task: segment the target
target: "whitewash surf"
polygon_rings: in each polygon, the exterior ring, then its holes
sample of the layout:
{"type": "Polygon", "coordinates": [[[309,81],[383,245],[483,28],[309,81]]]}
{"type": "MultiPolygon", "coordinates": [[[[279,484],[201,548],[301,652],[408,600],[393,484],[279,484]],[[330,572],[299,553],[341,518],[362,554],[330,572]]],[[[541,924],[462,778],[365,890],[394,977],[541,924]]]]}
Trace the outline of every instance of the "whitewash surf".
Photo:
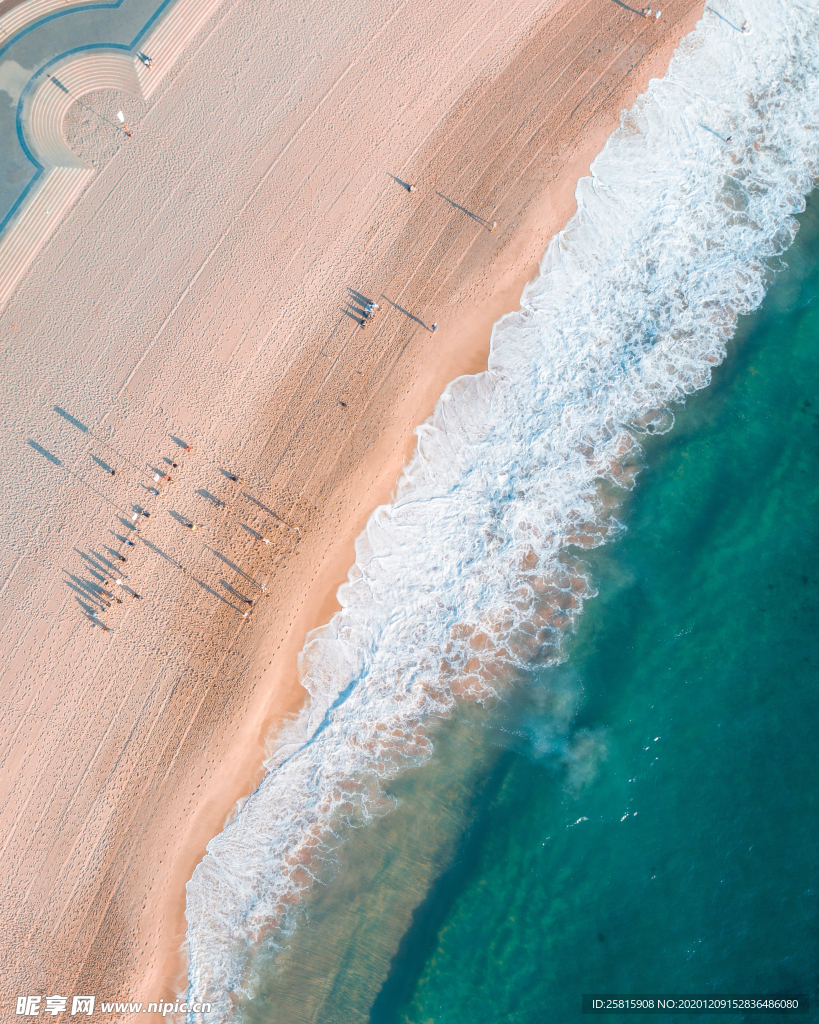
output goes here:
{"type": "Polygon", "coordinates": [[[356,562],[338,596],[343,609],[308,638],[300,664],[310,706],[279,741],[263,782],[215,840],[187,886],[189,993],[215,1003],[208,1021],[231,1019],[236,999],[252,991],[251,953],[262,939],[275,942],[299,893],[308,887],[347,823],[389,809],[380,783],[432,753],[424,723],[451,710],[455,702],[500,696],[519,671],[560,658],[561,638],[593,591],[571,554],[617,533],[617,488],[631,487],[640,459],[640,435],[670,428],[672,406],[709,382],[738,318],[759,306],[819,171],[819,3],[752,0],[714,5],[677,51],[665,79],[652,81],[577,187],[578,212],[548,247],[538,277],[523,293],[520,309],[495,324],[488,371],[450,383],[429,422],[419,428],[417,452],[403,474],[394,504],[376,509],[356,546],[356,562]]]}

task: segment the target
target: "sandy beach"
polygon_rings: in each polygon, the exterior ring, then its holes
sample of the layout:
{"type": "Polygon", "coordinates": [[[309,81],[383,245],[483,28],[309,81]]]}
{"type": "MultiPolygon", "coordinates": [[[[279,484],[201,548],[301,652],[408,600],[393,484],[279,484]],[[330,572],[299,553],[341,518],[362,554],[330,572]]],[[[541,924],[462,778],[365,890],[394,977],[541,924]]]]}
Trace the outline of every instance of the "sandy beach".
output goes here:
{"type": "Polygon", "coordinates": [[[336,610],[335,593],[353,560],[353,541],[376,506],[388,499],[421,424],[449,379],[485,367],[492,322],[515,306],[549,239],[573,213],[575,184],[650,77],[663,75],[674,48],[703,12],[701,0],[668,0],[658,21],[615,1],[407,4],[298,5],[287,0],[275,8],[227,2],[202,32],[148,105],[108,92],[87,99],[108,117],[123,109],[134,136],[123,146],[79,107],[67,119],[66,137],[100,170],[0,315],[3,492],[0,597],[4,658],[2,773],[5,931],[3,1005],[11,1015],[18,995],[94,993],[98,999],[153,1001],[184,989],[185,882],[236,803],[258,783],[269,737],[303,702],[296,661],[306,635],[336,610]],[[359,326],[357,295],[376,300],[381,309],[365,330],[359,326]]]}

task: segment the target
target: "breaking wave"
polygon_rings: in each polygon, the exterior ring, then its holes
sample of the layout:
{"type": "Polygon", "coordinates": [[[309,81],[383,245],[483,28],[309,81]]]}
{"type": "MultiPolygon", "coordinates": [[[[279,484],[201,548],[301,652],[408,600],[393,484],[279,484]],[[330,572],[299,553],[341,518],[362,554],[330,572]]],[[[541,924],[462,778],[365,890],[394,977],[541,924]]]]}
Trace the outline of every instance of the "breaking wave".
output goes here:
{"type": "Polygon", "coordinates": [[[492,700],[521,671],[560,658],[561,639],[591,592],[591,584],[571,558],[571,549],[598,545],[617,532],[617,489],[631,487],[640,459],[640,436],[672,426],[671,406],[707,385],[740,316],[759,306],[819,170],[819,3],[755,0],[710,11],[680,47],[664,80],[652,81],[577,187],[578,212],[548,247],[539,276],[523,293],[520,309],[494,326],[488,371],[450,383],[429,422],[419,428],[416,454],[404,472],[394,504],[377,508],[356,544],[356,562],[338,596],[343,609],[308,639],[299,663],[310,706],[281,740],[260,786],[221,834],[211,841],[187,888],[190,992],[211,998],[224,1020],[251,983],[250,956],[261,940],[286,926],[288,909],[311,883],[346,823],[364,820],[389,806],[380,783],[431,754],[424,723],[450,712],[456,700],[492,700]]]}

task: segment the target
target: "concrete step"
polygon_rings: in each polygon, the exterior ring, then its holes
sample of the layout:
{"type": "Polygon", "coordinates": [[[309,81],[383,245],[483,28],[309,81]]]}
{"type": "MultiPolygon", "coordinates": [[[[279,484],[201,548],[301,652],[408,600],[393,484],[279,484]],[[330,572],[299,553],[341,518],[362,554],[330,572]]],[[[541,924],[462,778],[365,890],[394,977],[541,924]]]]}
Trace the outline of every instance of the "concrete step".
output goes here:
{"type": "Polygon", "coordinates": [[[52,79],[44,78],[27,99],[22,119],[27,141],[38,159],[46,166],[81,167],[86,165],[71,149],[66,142],[63,128],[64,120],[75,99],[91,92],[108,89],[139,95],[140,91],[134,56],[125,51],[94,50],[81,54],[55,70],[52,79]]]}

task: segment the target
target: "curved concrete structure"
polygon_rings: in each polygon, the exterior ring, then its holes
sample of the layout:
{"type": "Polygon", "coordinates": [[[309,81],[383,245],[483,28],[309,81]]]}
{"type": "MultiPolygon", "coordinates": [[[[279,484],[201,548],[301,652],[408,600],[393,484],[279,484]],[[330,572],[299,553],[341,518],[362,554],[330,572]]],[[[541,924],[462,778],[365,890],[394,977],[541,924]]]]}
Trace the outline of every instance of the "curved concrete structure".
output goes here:
{"type": "MultiPolygon", "coordinates": [[[[89,93],[107,89],[125,92],[148,101],[194,35],[223,0],[177,0],[141,41],[139,51],[151,55],[152,65],[147,68],[134,51],[124,47],[96,47],[53,60],[32,77],[19,100],[17,118],[18,136],[40,176],[0,238],[0,309],[3,308],[32,261],[96,172],[67,145],[64,129],[65,118],[76,100],[89,93]]],[[[26,11],[29,20],[59,6],[52,0],[32,0],[6,15],[3,21],[18,13],[17,30],[26,11]]]]}
{"type": "Polygon", "coordinates": [[[76,99],[89,93],[105,89],[112,89],[137,95],[141,92],[133,56],[122,50],[95,50],[75,58],[40,77],[35,86],[25,99],[22,117],[26,140],[37,161],[47,167],[86,168],[90,166],[72,151],[65,138],[64,127],[65,118],[76,99]]]}
{"type": "MultiPolygon", "coordinates": [[[[65,8],[65,0],[27,0],[0,17],[0,48],[9,39],[33,22],[65,8]]],[[[96,0],[74,0],[73,6],[92,3],[96,0]]]]}

